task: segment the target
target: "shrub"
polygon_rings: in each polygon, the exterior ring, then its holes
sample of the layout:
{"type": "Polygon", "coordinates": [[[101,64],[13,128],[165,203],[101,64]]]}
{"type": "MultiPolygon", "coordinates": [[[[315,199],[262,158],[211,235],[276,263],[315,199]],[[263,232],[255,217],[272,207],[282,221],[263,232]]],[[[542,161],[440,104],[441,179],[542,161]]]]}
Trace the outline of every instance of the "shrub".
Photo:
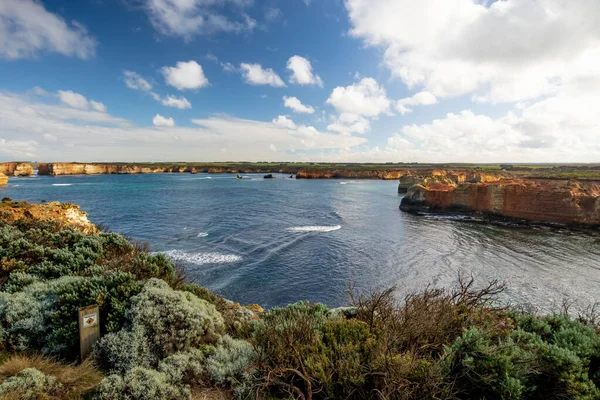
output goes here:
{"type": "MultiPolygon", "coordinates": [[[[30,356],[18,355],[14,355],[9,358],[0,364],[0,381],[5,382],[11,378],[19,376],[21,372],[27,369],[33,369],[42,373],[46,378],[42,379],[38,373],[33,374],[39,378],[34,381],[39,382],[46,380],[46,385],[40,388],[39,393],[40,397],[46,399],[62,399],[69,398],[78,399],[90,391],[93,387],[99,383],[102,378],[101,374],[96,370],[90,362],[85,362],[78,365],[62,364],[50,359],[44,358],[38,355],[30,356]],[[54,379],[55,385],[47,385],[47,381],[50,377],[54,379]]],[[[29,387],[19,388],[15,388],[12,392],[14,398],[23,398],[28,390],[35,385],[27,385],[29,387]]],[[[19,378],[18,381],[23,382],[19,378]]]]}
{"type": "Polygon", "coordinates": [[[179,352],[171,355],[164,359],[159,363],[158,370],[166,375],[172,383],[177,384],[200,385],[207,382],[207,372],[205,367],[206,357],[203,351],[199,349],[193,349],[186,352],[179,352]]]}
{"type": "Polygon", "coordinates": [[[46,375],[40,371],[34,368],[27,368],[20,371],[17,375],[9,377],[0,386],[0,395],[4,398],[7,396],[12,395],[24,400],[37,400],[42,394],[53,391],[55,387],[55,378],[51,376],[46,375]]]}
{"type": "Polygon", "coordinates": [[[157,361],[150,349],[147,337],[142,327],[135,327],[132,331],[122,330],[114,333],[110,333],[101,338],[96,344],[91,357],[102,369],[111,373],[123,373],[130,369],[137,367],[151,368],[156,365],[157,361]]]}
{"type": "Polygon", "coordinates": [[[224,331],[224,324],[223,319],[213,305],[187,292],[173,290],[163,281],[156,279],[150,279],[146,284],[140,294],[132,298],[128,318],[133,326],[140,326],[144,328],[153,350],[159,358],[163,358],[171,354],[209,343],[214,343],[224,331]]]}
{"type": "Polygon", "coordinates": [[[188,387],[173,385],[167,375],[158,371],[137,367],[128,371],[124,376],[112,375],[104,379],[97,387],[94,394],[93,399],[102,400],[128,400],[132,399],[139,400],[174,400],[189,399],[191,395],[188,387]]]}
{"type": "Polygon", "coordinates": [[[251,344],[245,340],[233,339],[228,335],[224,335],[216,346],[212,346],[207,349],[206,367],[208,374],[213,382],[221,386],[228,386],[226,385],[238,386],[242,384],[250,378],[252,365],[256,361],[257,353],[251,344]]]}

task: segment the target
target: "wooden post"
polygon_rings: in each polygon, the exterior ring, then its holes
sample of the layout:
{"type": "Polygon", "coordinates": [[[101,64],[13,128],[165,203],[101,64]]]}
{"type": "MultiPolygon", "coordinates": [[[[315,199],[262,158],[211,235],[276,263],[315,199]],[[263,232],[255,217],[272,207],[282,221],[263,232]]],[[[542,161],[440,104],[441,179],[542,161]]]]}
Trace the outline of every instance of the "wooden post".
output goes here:
{"type": "Polygon", "coordinates": [[[99,309],[97,305],[93,305],[85,307],[79,309],[79,318],[80,346],[80,358],[82,362],[88,357],[92,350],[95,343],[100,337],[100,332],[99,309]]]}

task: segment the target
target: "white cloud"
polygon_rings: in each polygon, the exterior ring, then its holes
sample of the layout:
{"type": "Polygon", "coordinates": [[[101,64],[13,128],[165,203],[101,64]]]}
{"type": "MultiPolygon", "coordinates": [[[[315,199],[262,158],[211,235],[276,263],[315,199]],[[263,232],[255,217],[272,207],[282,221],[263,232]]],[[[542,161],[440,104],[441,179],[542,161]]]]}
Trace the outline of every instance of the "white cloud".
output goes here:
{"type": "Polygon", "coordinates": [[[570,1],[544,0],[506,0],[493,2],[465,0],[427,0],[416,2],[409,0],[347,0],[346,5],[352,26],[350,34],[363,40],[369,45],[384,48],[384,63],[394,76],[398,77],[410,88],[420,87],[438,97],[447,97],[472,94],[475,101],[497,103],[529,100],[556,93],[582,79],[600,80],[600,76],[591,72],[600,68],[600,2],[592,0],[570,1]]]}
{"type": "Polygon", "coordinates": [[[124,80],[127,87],[134,90],[146,91],[150,91],[152,89],[152,85],[148,81],[143,78],[136,72],[126,70],[123,72],[124,76],[124,80]]]}
{"type": "Polygon", "coordinates": [[[160,114],[156,114],[152,121],[154,126],[160,126],[173,127],[175,126],[175,122],[173,118],[169,118],[161,116],[160,114]]]}
{"type": "Polygon", "coordinates": [[[319,152],[342,148],[350,148],[366,143],[365,139],[322,132],[311,126],[287,124],[285,128],[274,122],[267,122],[220,116],[193,120],[195,127],[136,127],[129,121],[98,111],[77,109],[61,104],[50,104],[39,102],[28,95],[17,95],[0,91],[0,159],[4,161],[16,159],[35,159],[41,162],[63,160],[98,161],[99,153],[102,161],[171,161],[175,160],[194,161],[200,160],[215,161],[237,160],[245,161],[271,160],[306,160],[319,152]],[[56,137],[57,141],[49,141],[47,134],[56,137]],[[276,147],[277,151],[270,149],[271,144],[276,147]]]}
{"type": "Polygon", "coordinates": [[[179,97],[173,96],[168,96],[164,98],[163,98],[161,102],[164,105],[170,107],[174,107],[180,109],[188,109],[192,107],[191,103],[184,97],[183,96],[179,97]]]}
{"type": "Polygon", "coordinates": [[[304,113],[313,114],[315,110],[312,106],[302,104],[300,100],[295,97],[291,97],[285,96],[283,98],[284,102],[284,106],[293,110],[294,112],[299,113],[304,113]]]}
{"type": "Polygon", "coordinates": [[[74,21],[69,25],[61,17],[47,11],[41,2],[30,0],[1,0],[0,5],[0,58],[17,59],[35,56],[41,52],[53,52],[69,56],[74,56],[84,59],[94,56],[96,43],[95,39],[90,36],[82,25],[74,21]]]}
{"type": "Polygon", "coordinates": [[[61,102],[71,107],[84,110],[92,109],[99,112],[104,113],[107,111],[106,107],[103,103],[92,100],[87,101],[86,97],[78,93],[72,91],[68,91],[58,90],[58,96],[61,102]]]}
{"type": "Polygon", "coordinates": [[[359,134],[363,134],[367,133],[370,129],[370,122],[365,118],[361,116],[347,113],[343,113],[338,117],[334,117],[333,122],[327,126],[327,130],[338,132],[342,134],[349,135],[355,133],[359,134]]]}
{"type": "Polygon", "coordinates": [[[182,37],[186,40],[190,40],[193,36],[223,32],[233,32],[252,31],[256,26],[256,22],[240,9],[251,4],[252,0],[142,0],[153,26],[162,34],[182,37]],[[227,5],[232,5],[229,14],[235,13],[235,18],[230,18],[222,8],[227,5]]]}
{"type": "Polygon", "coordinates": [[[297,125],[290,119],[285,116],[279,115],[278,117],[272,120],[272,123],[278,126],[279,127],[289,129],[296,129],[297,125]]]}
{"type": "Polygon", "coordinates": [[[59,139],[54,135],[50,134],[46,133],[48,134],[44,134],[43,137],[46,141],[53,142],[57,141],[59,139]]]}
{"type": "Polygon", "coordinates": [[[265,19],[270,22],[279,19],[283,16],[283,12],[278,8],[268,8],[265,13],[265,19]]]}
{"type": "Polygon", "coordinates": [[[187,62],[177,62],[176,67],[169,67],[165,66],[161,70],[165,78],[167,84],[180,90],[197,89],[207,86],[209,82],[205,76],[201,65],[200,65],[195,61],[191,61],[187,62]]]}
{"type": "Polygon", "coordinates": [[[359,82],[346,87],[335,87],[326,103],[335,107],[338,112],[364,116],[369,117],[376,117],[381,114],[389,111],[391,102],[387,97],[385,89],[379,85],[375,79],[371,78],[364,78],[359,82]]]}
{"type": "Polygon", "coordinates": [[[396,103],[396,109],[403,115],[412,112],[412,106],[425,105],[432,105],[438,102],[436,97],[431,93],[426,91],[422,91],[410,97],[399,100],[396,103]]]}
{"type": "Polygon", "coordinates": [[[252,85],[269,85],[275,87],[285,87],[286,85],[282,80],[271,68],[263,69],[260,64],[252,64],[242,63],[240,66],[243,76],[246,82],[252,85]]]}
{"type": "Polygon", "coordinates": [[[222,69],[226,72],[234,72],[236,71],[236,67],[230,62],[220,62],[222,69]]]}
{"type": "Polygon", "coordinates": [[[293,83],[301,85],[317,85],[323,88],[323,83],[319,75],[315,75],[312,71],[312,67],[311,63],[307,59],[300,56],[294,55],[288,60],[287,64],[287,68],[293,72],[290,78],[290,83],[293,83]]]}
{"type": "Polygon", "coordinates": [[[269,147],[270,150],[274,152],[278,151],[277,150],[276,146],[274,144],[270,144],[269,147]]]}

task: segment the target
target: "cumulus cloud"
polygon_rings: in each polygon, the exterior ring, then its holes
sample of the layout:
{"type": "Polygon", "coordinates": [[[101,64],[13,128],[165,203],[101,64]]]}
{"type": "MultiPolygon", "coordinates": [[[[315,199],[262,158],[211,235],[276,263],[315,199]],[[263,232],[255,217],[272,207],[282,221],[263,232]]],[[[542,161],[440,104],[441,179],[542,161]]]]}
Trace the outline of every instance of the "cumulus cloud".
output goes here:
{"type": "Polygon", "coordinates": [[[220,64],[222,68],[225,72],[234,72],[236,71],[236,67],[230,62],[221,62],[220,64]]]}
{"type": "Polygon", "coordinates": [[[99,112],[104,113],[107,111],[106,107],[103,103],[92,100],[88,101],[86,97],[78,93],[71,91],[67,91],[59,90],[57,94],[61,102],[71,107],[84,110],[92,109],[99,112]]]}
{"type": "Polygon", "coordinates": [[[284,106],[293,110],[294,112],[299,113],[304,113],[313,114],[315,111],[313,107],[309,105],[306,105],[302,104],[300,100],[295,97],[291,97],[285,96],[283,98],[284,102],[284,106]]]}
{"type": "Polygon", "coordinates": [[[203,67],[193,60],[188,62],[177,62],[176,67],[170,67],[166,66],[161,69],[161,71],[165,78],[167,84],[179,90],[183,90],[198,89],[207,86],[209,83],[208,79],[205,77],[203,67]]]}
{"type": "Polygon", "coordinates": [[[385,89],[377,83],[376,79],[370,78],[364,78],[359,82],[346,87],[336,87],[332,92],[326,102],[336,108],[338,112],[364,116],[369,117],[376,117],[381,114],[389,111],[391,102],[387,97],[385,89]]]}
{"type": "Polygon", "coordinates": [[[282,128],[291,129],[296,129],[297,127],[293,120],[290,119],[285,116],[279,115],[278,117],[273,119],[272,123],[282,128]]]}
{"type": "Polygon", "coordinates": [[[399,100],[396,103],[396,109],[403,115],[412,112],[412,107],[410,106],[429,105],[436,104],[438,101],[436,97],[431,93],[426,91],[422,91],[410,97],[399,100]]]}
{"type": "Polygon", "coordinates": [[[252,85],[269,85],[275,87],[284,87],[286,86],[282,79],[270,68],[263,69],[260,64],[254,64],[242,63],[240,66],[242,74],[246,82],[252,85]]]}
{"type": "Polygon", "coordinates": [[[272,7],[267,9],[265,13],[265,19],[270,22],[279,19],[283,16],[283,12],[278,8],[272,7]]]}
{"type": "Polygon", "coordinates": [[[179,97],[173,96],[167,96],[161,100],[161,103],[166,106],[170,107],[174,107],[180,109],[188,109],[192,107],[191,103],[184,97],[183,96],[179,97]]]}
{"type": "Polygon", "coordinates": [[[175,126],[175,122],[173,118],[164,117],[159,114],[156,114],[152,121],[154,126],[160,126],[173,127],[175,126]]]}
{"type": "Polygon", "coordinates": [[[141,0],[152,24],[161,34],[182,37],[186,40],[190,40],[193,36],[225,32],[235,32],[252,31],[256,26],[256,21],[243,12],[243,8],[251,4],[251,0],[141,0]]]}
{"type": "Polygon", "coordinates": [[[41,52],[53,52],[69,56],[73,56],[84,59],[95,56],[96,40],[90,36],[82,25],[74,21],[70,24],[65,23],[64,19],[53,13],[48,12],[40,2],[31,0],[1,0],[0,5],[0,58],[17,59],[35,56],[41,52]]]}
{"type": "MultiPolygon", "coordinates": [[[[467,0],[427,0],[416,2],[409,0],[347,0],[346,5],[352,26],[350,34],[363,40],[369,45],[384,48],[384,64],[410,88],[421,87],[439,98],[471,94],[476,101],[496,103],[521,101],[555,93],[565,86],[588,74],[592,65],[599,66],[600,43],[600,2],[589,0],[564,2],[553,0],[505,0],[491,3],[467,0]]],[[[595,80],[600,80],[597,74],[595,80]]]]}
{"type": "Polygon", "coordinates": [[[312,69],[311,63],[307,59],[297,55],[293,55],[288,61],[287,64],[287,68],[292,71],[289,82],[301,85],[315,85],[323,87],[323,82],[319,75],[313,74],[312,69]]]}
{"type": "Polygon", "coordinates": [[[134,90],[146,91],[150,91],[152,89],[152,85],[148,81],[143,78],[136,72],[126,70],[123,72],[124,76],[124,80],[127,87],[134,90]]]}
{"type": "Polygon", "coordinates": [[[369,120],[361,116],[353,114],[346,113],[342,113],[339,117],[333,117],[333,122],[326,127],[330,131],[338,132],[342,134],[349,135],[355,133],[359,134],[363,134],[367,133],[370,129],[370,124],[369,120]]]}
{"type": "Polygon", "coordinates": [[[194,127],[136,127],[128,120],[92,110],[77,109],[63,104],[47,104],[27,95],[18,95],[0,91],[0,159],[4,161],[27,158],[43,161],[64,160],[98,161],[98,154],[102,154],[102,161],[134,161],[139,159],[161,161],[183,160],[187,161],[266,160],[304,160],[321,151],[359,146],[367,141],[363,138],[351,137],[322,132],[312,126],[285,123],[281,127],[280,122],[285,120],[277,118],[275,122],[250,120],[221,116],[193,120],[194,127]],[[68,143],[70,146],[60,146],[56,143],[68,143]]]}

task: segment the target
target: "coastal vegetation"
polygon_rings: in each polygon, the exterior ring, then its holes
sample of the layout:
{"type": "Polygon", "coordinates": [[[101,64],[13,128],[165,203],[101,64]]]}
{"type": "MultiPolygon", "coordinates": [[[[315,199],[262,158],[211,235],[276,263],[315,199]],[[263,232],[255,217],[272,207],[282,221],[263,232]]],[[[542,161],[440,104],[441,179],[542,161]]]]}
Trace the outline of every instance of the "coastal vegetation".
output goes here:
{"type": "Polygon", "coordinates": [[[454,288],[428,287],[399,299],[394,288],[364,292],[351,288],[348,292],[348,307],[332,309],[322,304],[303,302],[264,311],[257,305],[243,306],[225,299],[186,278],[184,271],[162,254],[153,254],[147,246],[93,226],[76,205],[53,203],[36,205],[4,199],[0,204],[0,397],[7,399],[304,399],[600,399],[600,322],[594,308],[580,315],[571,315],[568,305],[551,315],[539,315],[526,307],[508,307],[497,302],[504,287],[499,281],[483,284],[461,277],[454,288]],[[101,337],[89,359],[79,362],[78,308],[92,304],[99,305],[101,337]]]}

